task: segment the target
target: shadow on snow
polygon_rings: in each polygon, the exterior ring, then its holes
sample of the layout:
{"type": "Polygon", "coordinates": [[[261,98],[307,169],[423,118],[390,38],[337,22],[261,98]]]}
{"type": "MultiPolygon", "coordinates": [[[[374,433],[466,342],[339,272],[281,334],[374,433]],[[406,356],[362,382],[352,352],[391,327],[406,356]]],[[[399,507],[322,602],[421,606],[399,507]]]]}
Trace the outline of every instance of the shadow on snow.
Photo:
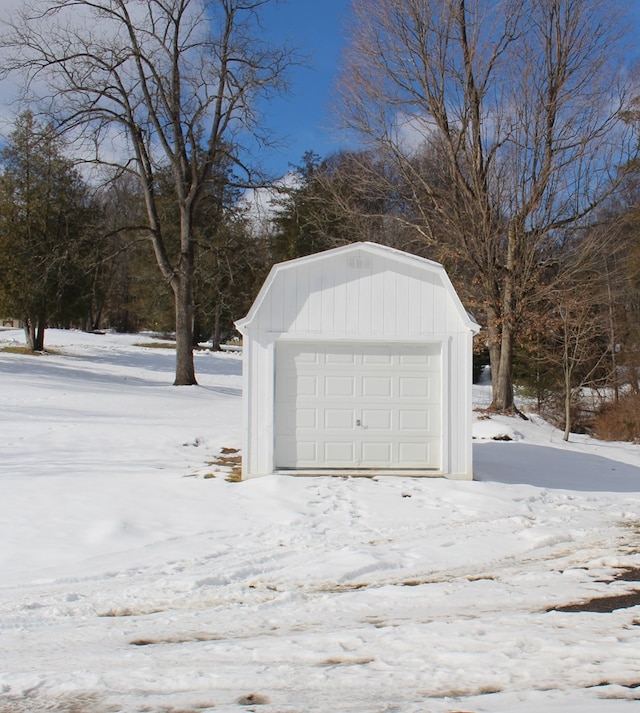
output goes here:
{"type": "Polygon", "coordinates": [[[640,468],[599,456],[544,446],[519,443],[493,443],[475,443],[473,447],[474,463],[474,480],[510,484],[526,484],[543,488],[573,490],[587,492],[640,492],[640,468]]]}

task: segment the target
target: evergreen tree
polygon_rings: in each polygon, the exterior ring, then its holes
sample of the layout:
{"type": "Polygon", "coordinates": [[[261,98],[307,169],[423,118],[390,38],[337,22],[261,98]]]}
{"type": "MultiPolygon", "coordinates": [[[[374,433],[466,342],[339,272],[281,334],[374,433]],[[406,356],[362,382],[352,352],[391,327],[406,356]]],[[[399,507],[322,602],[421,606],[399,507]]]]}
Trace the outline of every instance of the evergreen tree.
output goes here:
{"type": "Polygon", "coordinates": [[[272,253],[276,262],[306,255],[353,242],[366,240],[385,243],[392,241],[385,223],[385,215],[390,208],[386,188],[380,189],[381,181],[371,179],[382,168],[379,162],[371,153],[342,151],[323,159],[313,152],[309,151],[302,156],[302,164],[294,168],[292,186],[282,190],[282,196],[275,202],[278,208],[273,220],[272,253]]]}
{"type": "Polygon", "coordinates": [[[86,312],[86,277],[82,241],[89,208],[86,187],[68,159],[64,158],[59,139],[51,126],[40,126],[31,113],[27,112],[19,117],[7,145],[0,154],[1,169],[0,182],[0,305],[4,313],[23,319],[28,347],[32,350],[43,350],[45,326],[53,322],[66,325],[81,318],[86,312]]]}

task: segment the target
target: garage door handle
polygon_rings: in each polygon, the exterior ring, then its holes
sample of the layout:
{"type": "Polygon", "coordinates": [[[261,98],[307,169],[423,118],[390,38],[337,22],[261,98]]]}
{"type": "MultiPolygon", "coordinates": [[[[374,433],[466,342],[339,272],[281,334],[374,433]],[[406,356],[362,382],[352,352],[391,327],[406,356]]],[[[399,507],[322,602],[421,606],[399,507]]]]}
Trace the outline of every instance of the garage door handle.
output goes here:
{"type": "Polygon", "coordinates": [[[357,419],[356,422],[356,426],[364,429],[367,427],[363,425],[360,419],[357,419]]]}

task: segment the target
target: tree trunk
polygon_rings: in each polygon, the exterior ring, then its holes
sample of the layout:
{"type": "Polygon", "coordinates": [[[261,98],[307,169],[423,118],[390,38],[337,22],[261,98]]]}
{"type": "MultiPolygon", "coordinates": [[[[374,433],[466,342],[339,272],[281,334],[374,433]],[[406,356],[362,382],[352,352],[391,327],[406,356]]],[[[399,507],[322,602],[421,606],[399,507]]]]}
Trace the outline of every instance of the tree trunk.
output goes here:
{"type": "Polygon", "coordinates": [[[571,429],[571,404],[572,398],[571,381],[571,377],[569,369],[565,369],[565,399],[564,397],[565,405],[565,424],[563,436],[563,441],[568,442],[569,440],[571,429]]]}
{"type": "Polygon", "coordinates": [[[38,320],[37,327],[35,331],[34,351],[44,351],[44,339],[46,324],[45,317],[40,317],[38,320]]]}
{"type": "Polygon", "coordinates": [[[568,339],[565,327],[565,338],[563,362],[564,380],[564,395],[565,417],[565,424],[563,436],[563,441],[568,442],[571,430],[571,403],[572,389],[571,385],[572,379],[572,369],[569,358],[568,339]]]}
{"type": "Polygon", "coordinates": [[[211,340],[212,344],[212,350],[217,351],[221,351],[221,334],[222,322],[221,315],[222,311],[219,302],[215,308],[214,319],[213,332],[211,340]]]}
{"type": "Polygon", "coordinates": [[[175,292],[176,330],[176,368],[174,385],[197,385],[195,373],[193,353],[193,336],[194,332],[193,325],[193,297],[192,280],[185,275],[180,275],[175,292]]]}
{"type": "Polygon", "coordinates": [[[192,213],[188,207],[183,207],[181,211],[181,252],[178,273],[173,285],[175,300],[176,324],[176,369],[174,385],[196,385],[193,351],[194,337],[194,273],[195,263],[194,250],[191,232],[192,224],[192,213]]]}
{"type": "Polygon", "coordinates": [[[24,322],[25,340],[27,349],[32,352],[35,351],[35,324],[30,318],[25,318],[24,322]]]}
{"type": "Polygon", "coordinates": [[[91,331],[95,331],[99,330],[102,317],[102,311],[104,304],[103,301],[98,308],[96,312],[89,315],[89,325],[91,331]]]}
{"type": "Polygon", "coordinates": [[[515,412],[512,380],[515,318],[515,287],[516,261],[519,237],[518,221],[514,219],[510,223],[508,229],[508,236],[506,268],[503,286],[502,313],[502,320],[499,326],[501,332],[499,369],[493,389],[493,398],[490,408],[495,411],[511,413],[515,412]]]}
{"type": "Polygon", "coordinates": [[[609,329],[609,340],[611,351],[611,373],[613,382],[614,396],[615,403],[619,404],[619,390],[618,367],[616,353],[616,330],[614,308],[612,292],[611,277],[607,262],[605,259],[604,264],[606,278],[608,307],[609,329]]]}
{"type": "Polygon", "coordinates": [[[500,372],[501,340],[499,326],[499,317],[498,312],[494,307],[490,306],[486,308],[487,326],[487,330],[489,357],[492,388],[492,394],[495,394],[498,387],[499,374],[500,372]]]}
{"type": "Polygon", "coordinates": [[[498,374],[493,391],[493,398],[490,408],[495,411],[509,413],[515,412],[512,375],[513,349],[513,330],[509,321],[505,321],[502,327],[502,336],[500,352],[500,358],[498,374]]]}

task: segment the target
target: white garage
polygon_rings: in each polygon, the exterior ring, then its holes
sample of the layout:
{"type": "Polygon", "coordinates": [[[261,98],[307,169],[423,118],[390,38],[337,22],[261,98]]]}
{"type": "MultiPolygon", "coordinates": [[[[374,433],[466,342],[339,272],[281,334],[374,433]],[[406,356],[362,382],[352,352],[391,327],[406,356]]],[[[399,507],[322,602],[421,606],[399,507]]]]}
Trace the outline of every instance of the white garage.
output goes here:
{"type": "Polygon", "coordinates": [[[472,479],[471,444],[471,370],[472,338],[479,328],[464,310],[441,264],[373,243],[356,243],[274,266],[246,318],[236,323],[244,338],[244,417],[243,478],[279,472],[295,474],[366,474],[433,475],[472,479]]]}

